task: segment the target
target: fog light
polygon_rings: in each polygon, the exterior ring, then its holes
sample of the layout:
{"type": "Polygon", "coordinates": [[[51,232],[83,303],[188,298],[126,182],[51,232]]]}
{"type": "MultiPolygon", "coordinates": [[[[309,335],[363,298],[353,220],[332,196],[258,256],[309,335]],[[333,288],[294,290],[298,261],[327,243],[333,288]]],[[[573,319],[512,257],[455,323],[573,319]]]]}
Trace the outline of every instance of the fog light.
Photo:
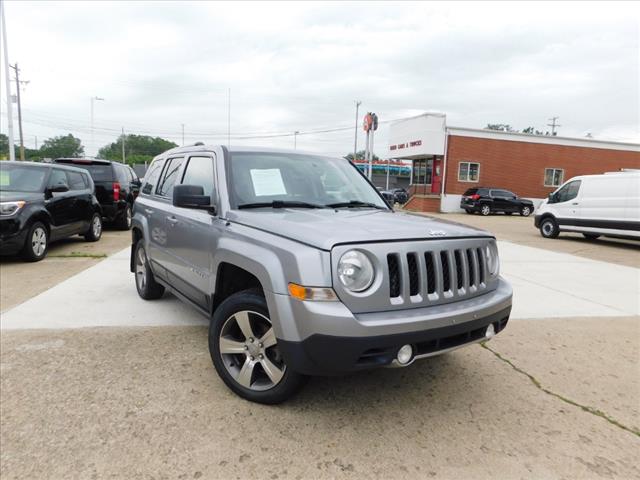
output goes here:
{"type": "Polygon", "coordinates": [[[490,324],[487,328],[485,334],[485,338],[487,339],[491,339],[495,334],[495,329],[493,324],[490,324]]]}
{"type": "Polygon", "coordinates": [[[412,346],[407,344],[407,345],[402,346],[399,350],[397,354],[397,360],[399,364],[405,365],[410,362],[413,356],[413,351],[412,346]]]}

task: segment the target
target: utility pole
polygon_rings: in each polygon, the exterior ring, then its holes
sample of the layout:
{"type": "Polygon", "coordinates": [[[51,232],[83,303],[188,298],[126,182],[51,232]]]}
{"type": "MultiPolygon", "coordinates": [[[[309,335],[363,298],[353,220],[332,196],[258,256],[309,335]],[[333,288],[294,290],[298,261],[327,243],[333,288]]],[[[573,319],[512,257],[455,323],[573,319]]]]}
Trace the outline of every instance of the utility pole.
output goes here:
{"type": "Polygon", "coordinates": [[[183,123],[181,124],[182,128],[182,146],[184,146],[184,142],[185,128],[184,130],[185,124],[183,123]]]}
{"type": "Polygon", "coordinates": [[[39,137],[35,136],[35,150],[39,149],[38,148],[38,138],[39,137]]]}
{"type": "Polygon", "coordinates": [[[552,123],[546,125],[552,127],[552,136],[556,136],[556,128],[562,126],[558,124],[555,122],[559,119],[558,115],[553,117],[549,119],[550,121],[551,119],[552,123]]]}
{"type": "Polygon", "coordinates": [[[125,138],[124,127],[122,127],[122,163],[124,164],[126,163],[125,146],[125,138]]]}
{"type": "Polygon", "coordinates": [[[358,118],[359,106],[360,106],[362,102],[358,100],[354,102],[356,103],[355,121],[355,132],[354,137],[355,135],[354,144],[354,150],[353,159],[355,163],[357,152],[358,128],[358,118]]]}
{"type": "Polygon", "coordinates": [[[298,149],[297,148],[297,135],[301,132],[297,131],[294,131],[294,150],[298,149]]]}
{"type": "Polygon", "coordinates": [[[228,91],[228,148],[230,148],[230,132],[231,128],[230,128],[231,108],[231,88],[229,88],[228,91]]]}
{"type": "Polygon", "coordinates": [[[9,159],[15,162],[14,134],[13,129],[13,124],[12,107],[9,71],[8,51],[5,18],[4,1],[0,1],[0,13],[2,36],[5,72],[5,85],[7,100],[7,120],[9,143],[9,159]]]}
{"type": "Polygon", "coordinates": [[[91,149],[94,153],[94,158],[95,156],[94,133],[94,101],[104,101],[104,98],[101,98],[97,96],[95,96],[90,98],[91,108],[90,128],[91,134],[91,149]]]}
{"type": "Polygon", "coordinates": [[[15,76],[17,95],[18,117],[19,130],[20,144],[20,160],[24,162],[25,158],[24,141],[22,124],[21,109],[21,103],[20,88],[21,84],[26,82],[20,82],[19,77],[19,70],[17,62],[14,66],[8,65],[15,71],[15,76]]]}

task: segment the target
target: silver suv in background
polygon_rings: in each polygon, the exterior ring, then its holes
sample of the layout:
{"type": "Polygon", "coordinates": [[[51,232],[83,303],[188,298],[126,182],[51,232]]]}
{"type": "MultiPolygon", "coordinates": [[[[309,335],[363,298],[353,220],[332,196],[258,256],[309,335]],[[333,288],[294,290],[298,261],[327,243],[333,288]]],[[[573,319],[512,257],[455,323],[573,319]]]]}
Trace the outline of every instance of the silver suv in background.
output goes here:
{"type": "Polygon", "coordinates": [[[130,267],[140,296],[151,301],[168,290],[210,318],[209,347],[213,365],[227,386],[241,397],[261,403],[277,403],[286,400],[301,387],[307,375],[334,375],[385,366],[406,366],[417,360],[490,338],[506,327],[511,308],[512,288],[499,274],[499,261],[495,238],[489,233],[458,224],[393,211],[369,181],[349,161],[297,151],[199,146],[175,148],[153,159],[134,208],[130,267]]]}

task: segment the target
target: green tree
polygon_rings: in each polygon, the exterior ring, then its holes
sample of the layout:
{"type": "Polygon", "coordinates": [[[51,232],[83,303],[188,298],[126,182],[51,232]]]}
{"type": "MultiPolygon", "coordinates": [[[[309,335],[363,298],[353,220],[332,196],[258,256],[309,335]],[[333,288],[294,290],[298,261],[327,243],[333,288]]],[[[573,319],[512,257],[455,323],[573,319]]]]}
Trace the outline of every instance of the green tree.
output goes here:
{"type": "Polygon", "coordinates": [[[522,130],[522,133],[534,135],[544,135],[544,132],[540,131],[536,129],[532,126],[530,126],[522,130]]]}
{"type": "Polygon", "coordinates": [[[9,140],[7,135],[3,134],[0,133],[0,159],[8,159],[9,157],[9,140]]]}
{"type": "Polygon", "coordinates": [[[118,140],[101,148],[98,153],[98,158],[121,161],[122,157],[122,143],[124,139],[126,162],[132,165],[136,163],[143,163],[151,161],[153,157],[165,151],[178,146],[177,144],[159,137],[153,137],[145,135],[121,135],[118,140]]]}
{"type": "Polygon", "coordinates": [[[62,157],[73,158],[83,157],[84,153],[84,149],[79,138],[74,137],[71,133],[67,135],[55,137],[45,140],[39,150],[39,155],[43,158],[51,158],[53,159],[62,157]]]}
{"type": "MultiPolygon", "coordinates": [[[[365,150],[361,150],[356,153],[356,160],[364,160],[365,158],[365,150]]],[[[353,161],[353,153],[350,153],[342,157],[350,161],[353,161]]],[[[373,160],[379,160],[379,158],[374,152],[373,156],[373,160]]]]}

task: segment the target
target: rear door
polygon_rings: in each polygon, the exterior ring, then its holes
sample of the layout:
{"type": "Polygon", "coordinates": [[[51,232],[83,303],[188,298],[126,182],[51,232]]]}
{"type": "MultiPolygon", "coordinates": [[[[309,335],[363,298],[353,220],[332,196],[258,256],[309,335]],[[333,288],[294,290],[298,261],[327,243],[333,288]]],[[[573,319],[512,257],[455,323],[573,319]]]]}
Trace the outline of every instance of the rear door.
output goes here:
{"type": "Polygon", "coordinates": [[[490,190],[490,195],[493,201],[493,210],[498,211],[510,211],[510,207],[508,199],[506,197],[506,192],[503,190],[490,190]]]}
{"type": "MultiPolygon", "coordinates": [[[[168,220],[170,224],[168,230],[167,252],[171,259],[168,266],[171,285],[203,308],[210,307],[213,278],[211,259],[216,248],[221,226],[219,219],[206,210],[175,207],[171,205],[168,211],[168,220]]],[[[180,184],[202,186],[205,194],[209,196],[215,204],[216,199],[214,157],[206,154],[199,154],[188,157],[180,184]]]]}
{"type": "Polygon", "coordinates": [[[72,222],[71,229],[77,233],[82,233],[87,231],[93,214],[92,197],[92,193],[90,189],[90,185],[85,179],[86,174],[78,172],[66,171],[67,179],[69,187],[69,193],[75,197],[72,214],[71,212],[72,222]]]}

